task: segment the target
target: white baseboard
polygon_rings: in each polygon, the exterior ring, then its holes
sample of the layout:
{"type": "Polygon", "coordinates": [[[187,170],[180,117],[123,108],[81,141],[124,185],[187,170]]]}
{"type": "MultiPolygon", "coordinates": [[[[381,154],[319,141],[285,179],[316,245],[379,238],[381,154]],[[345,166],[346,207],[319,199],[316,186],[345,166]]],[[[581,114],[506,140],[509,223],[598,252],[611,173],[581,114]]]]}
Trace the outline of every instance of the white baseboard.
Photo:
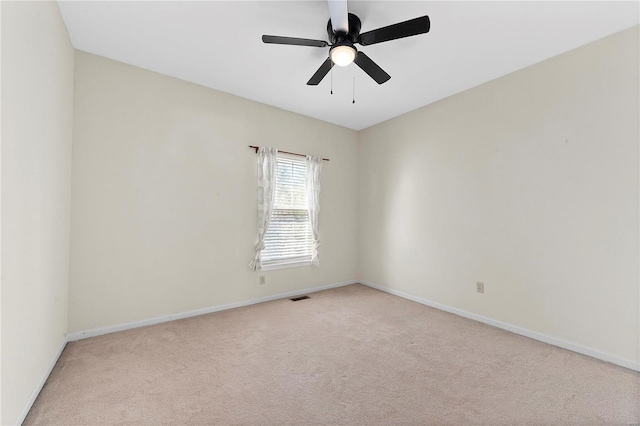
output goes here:
{"type": "Polygon", "coordinates": [[[407,299],[422,304],[447,312],[515,333],[539,341],[588,356],[636,371],[640,371],[640,363],[579,345],[554,337],[549,336],[541,333],[472,313],[415,296],[382,286],[367,281],[361,280],[359,282],[372,288],[407,299]]]}
{"type": "Polygon", "coordinates": [[[63,351],[69,339],[65,338],[60,345],[58,349],[44,373],[36,386],[33,391],[23,410],[18,417],[14,425],[21,425],[24,421],[36,399],[46,382],[49,376],[57,362],[63,351]]]}
{"type": "Polygon", "coordinates": [[[315,292],[344,286],[357,283],[357,279],[348,281],[337,283],[284,293],[277,294],[260,298],[248,300],[205,308],[138,321],[116,325],[92,329],[67,335],[67,341],[75,341],[107,334],[171,321],[222,311],[274,300],[292,297],[315,292]]]}

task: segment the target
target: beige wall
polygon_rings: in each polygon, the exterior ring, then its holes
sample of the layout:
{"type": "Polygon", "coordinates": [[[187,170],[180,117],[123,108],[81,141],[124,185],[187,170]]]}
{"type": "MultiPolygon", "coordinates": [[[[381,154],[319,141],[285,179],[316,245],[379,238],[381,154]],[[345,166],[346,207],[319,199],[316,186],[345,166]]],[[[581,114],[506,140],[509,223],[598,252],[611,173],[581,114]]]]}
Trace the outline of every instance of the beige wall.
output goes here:
{"type": "Polygon", "coordinates": [[[76,52],[76,71],[72,189],[71,264],[69,292],[69,332],[103,327],[356,279],[357,209],[357,137],[356,132],[83,52],[76,52]],[[296,152],[320,154],[331,159],[323,168],[320,219],[321,265],[265,272],[267,285],[259,286],[259,273],[248,270],[256,237],[256,156],[247,145],[265,145],[296,152]]]}
{"type": "Polygon", "coordinates": [[[628,30],[365,130],[359,134],[359,188],[360,212],[359,265],[361,278],[378,285],[528,329],[632,361],[639,362],[639,140],[638,27],[628,30]],[[485,282],[485,295],[476,294],[475,281],[485,282]]]}
{"type": "Polygon", "coordinates": [[[69,252],[70,190],[74,52],[55,2],[6,2],[2,1],[2,138],[1,181],[2,211],[1,216],[2,244],[2,378],[2,424],[10,424],[17,421],[49,367],[64,340],[67,329],[67,296],[69,252]]]}

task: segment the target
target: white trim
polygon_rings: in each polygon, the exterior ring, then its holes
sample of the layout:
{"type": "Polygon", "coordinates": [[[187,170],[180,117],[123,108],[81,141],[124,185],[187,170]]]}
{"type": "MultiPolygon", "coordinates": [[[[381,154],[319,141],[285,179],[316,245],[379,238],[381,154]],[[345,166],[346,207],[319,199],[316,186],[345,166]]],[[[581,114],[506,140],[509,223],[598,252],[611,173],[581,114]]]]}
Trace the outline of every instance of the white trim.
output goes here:
{"type": "Polygon", "coordinates": [[[447,312],[505,330],[536,340],[588,356],[633,370],[640,371],[640,363],[576,344],[554,337],[507,323],[496,320],[480,315],[438,303],[382,286],[360,279],[360,283],[375,289],[407,299],[422,304],[447,312]]]}
{"type": "Polygon", "coordinates": [[[357,279],[343,282],[277,294],[260,298],[247,300],[233,303],[205,308],[179,313],[138,321],[116,325],[92,329],[67,335],[67,342],[75,341],[102,335],[166,322],[227,310],[269,301],[297,296],[315,292],[344,286],[352,284],[359,283],[357,279]]]}
{"type": "MultiPolygon", "coordinates": [[[[260,271],[270,271],[282,269],[296,268],[297,267],[312,266],[311,257],[309,255],[309,260],[293,262],[289,263],[273,263],[265,265],[263,264],[260,271]]],[[[282,262],[282,260],[276,261],[275,260],[271,262],[282,262]]]]}
{"type": "Polygon", "coordinates": [[[18,417],[15,423],[12,423],[16,425],[20,425],[23,423],[31,408],[46,382],[50,374],[55,366],[65,347],[69,340],[66,336],[61,343],[58,349],[37,385],[36,385],[23,410],[18,417]]]}

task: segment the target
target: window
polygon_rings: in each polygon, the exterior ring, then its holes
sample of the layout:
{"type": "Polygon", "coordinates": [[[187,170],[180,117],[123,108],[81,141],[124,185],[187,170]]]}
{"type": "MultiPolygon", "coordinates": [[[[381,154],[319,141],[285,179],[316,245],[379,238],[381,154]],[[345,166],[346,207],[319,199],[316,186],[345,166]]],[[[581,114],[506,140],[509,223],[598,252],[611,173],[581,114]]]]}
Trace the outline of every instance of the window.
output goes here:
{"type": "Polygon", "coordinates": [[[255,254],[248,266],[253,271],[284,268],[296,266],[313,265],[319,266],[318,250],[320,243],[318,230],[320,205],[320,179],[323,157],[308,154],[303,161],[297,157],[280,153],[274,147],[255,147],[257,152],[257,194],[258,198],[257,219],[257,240],[255,246],[255,254]]]}
{"type": "Polygon", "coordinates": [[[276,269],[285,267],[311,265],[314,248],[314,240],[307,207],[307,193],[306,188],[307,166],[305,160],[289,157],[278,153],[276,169],[276,185],[274,202],[269,225],[264,238],[265,247],[262,253],[262,269],[276,269]]]}

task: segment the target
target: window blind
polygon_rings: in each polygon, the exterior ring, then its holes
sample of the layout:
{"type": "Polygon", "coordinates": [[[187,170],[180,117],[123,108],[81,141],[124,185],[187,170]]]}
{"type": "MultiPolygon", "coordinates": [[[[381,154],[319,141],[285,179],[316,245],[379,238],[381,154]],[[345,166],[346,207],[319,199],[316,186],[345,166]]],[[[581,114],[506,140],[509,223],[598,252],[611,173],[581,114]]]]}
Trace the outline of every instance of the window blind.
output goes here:
{"type": "Polygon", "coordinates": [[[274,205],[268,230],[265,235],[265,248],[262,253],[262,267],[285,266],[291,264],[310,263],[313,251],[313,239],[306,202],[306,178],[307,168],[306,161],[279,156],[277,161],[276,172],[276,185],[274,205]]]}

